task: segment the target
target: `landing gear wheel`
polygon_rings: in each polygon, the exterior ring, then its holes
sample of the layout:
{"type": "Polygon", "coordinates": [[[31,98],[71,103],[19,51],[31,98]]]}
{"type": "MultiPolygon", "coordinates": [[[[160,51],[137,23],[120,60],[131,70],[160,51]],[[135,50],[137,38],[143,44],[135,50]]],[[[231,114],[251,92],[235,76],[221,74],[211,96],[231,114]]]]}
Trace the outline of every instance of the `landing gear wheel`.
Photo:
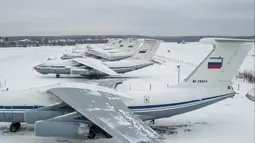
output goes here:
{"type": "Polygon", "coordinates": [[[10,130],[11,132],[15,132],[19,130],[21,126],[22,125],[18,122],[13,122],[10,126],[10,130]]]}
{"type": "Polygon", "coordinates": [[[155,120],[154,119],[150,121],[151,124],[155,124],[155,120]]]}
{"type": "Polygon", "coordinates": [[[108,138],[112,138],[112,137],[109,133],[105,132],[104,133],[105,137],[108,138]]]}
{"type": "Polygon", "coordinates": [[[60,75],[58,74],[56,74],[56,78],[60,78],[60,75]]]}
{"type": "Polygon", "coordinates": [[[87,136],[89,139],[94,139],[96,135],[96,134],[95,130],[91,129],[90,130],[87,136]]]}

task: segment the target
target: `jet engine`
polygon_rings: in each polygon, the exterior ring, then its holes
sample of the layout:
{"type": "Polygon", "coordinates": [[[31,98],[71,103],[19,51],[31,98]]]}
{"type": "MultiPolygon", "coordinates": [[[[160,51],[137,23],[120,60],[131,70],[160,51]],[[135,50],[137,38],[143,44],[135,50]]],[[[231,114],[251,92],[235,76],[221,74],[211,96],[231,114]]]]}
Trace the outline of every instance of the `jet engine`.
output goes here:
{"type": "Polygon", "coordinates": [[[74,68],[76,69],[71,69],[71,74],[85,75],[89,75],[90,74],[89,70],[82,68],[74,68]]]}
{"type": "Polygon", "coordinates": [[[29,110],[31,111],[26,111],[25,113],[24,120],[26,123],[33,124],[37,121],[42,120],[44,120],[56,117],[57,116],[63,115],[69,112],[65,111],[60,111],[44,110],[29,110]]]}
{"type": "Polygon", "coordinates": [[[47,121],[37,121],[35,124],[35,134],[36,136],[51,137],[69,137],[73,138],[75,137],[79,137],[83,136],[83,137],[89,133],[89,126],[88,128],[87,124],[83,124],[75,122],[65,122],[47,121]]]}

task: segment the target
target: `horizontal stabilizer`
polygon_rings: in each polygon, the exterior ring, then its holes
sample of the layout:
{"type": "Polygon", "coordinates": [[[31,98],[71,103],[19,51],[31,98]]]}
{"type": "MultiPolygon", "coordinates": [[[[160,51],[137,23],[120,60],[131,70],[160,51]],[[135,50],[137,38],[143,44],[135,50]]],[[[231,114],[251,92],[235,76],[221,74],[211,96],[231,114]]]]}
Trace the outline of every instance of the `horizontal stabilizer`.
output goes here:
{"type": "Polygon", "coordinates": [[[219,42],[228,42],[237,43],[235,42],[241,43],[252,42],[250,43],[255,42],[255,39],[239,39],[225,38],[203,38],[199,40],[201,41],[199,42],[206,44],[215,44],[219,42]]]}

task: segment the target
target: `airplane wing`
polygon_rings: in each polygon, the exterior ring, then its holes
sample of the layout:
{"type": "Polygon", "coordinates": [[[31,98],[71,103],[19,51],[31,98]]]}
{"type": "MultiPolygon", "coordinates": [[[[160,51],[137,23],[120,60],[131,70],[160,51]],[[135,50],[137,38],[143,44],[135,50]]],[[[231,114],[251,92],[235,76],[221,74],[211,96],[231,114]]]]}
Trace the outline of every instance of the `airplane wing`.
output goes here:
{"type": "Polygon", "coordinates": [[[94,56],[99,56],[102,57],[100,56],[105,57],[110,57],[110,56],[109,52],[106,51],[100,48],[95,48],[97,49],[92,49],[86,52],[89,54],[96,55],[94,56]]]}
{"type": "Polygon", "coordinates": [[[143,142],[154,143],[163,143],[159,135],[141,120],[132,113],[126,106],[118,96],[109,93],[98,91],[93,91],[89,89],[71,88],[67,88],[64,87],[60,88],[53,88],[46,91],[53,94],[59,98],[78,112],[87,118],[95,124],[114,137],[120,141],[124,143],[139,143],[143,142]]]}
{"type": "Polygon", "coordinates": [[[104,73],[108,75],[118,75],[118,73],[117,73],[102,63],[101,61],[90,58],[76,58],[72,60],[74,61],[84,65],[95,69],[104,73]]]}

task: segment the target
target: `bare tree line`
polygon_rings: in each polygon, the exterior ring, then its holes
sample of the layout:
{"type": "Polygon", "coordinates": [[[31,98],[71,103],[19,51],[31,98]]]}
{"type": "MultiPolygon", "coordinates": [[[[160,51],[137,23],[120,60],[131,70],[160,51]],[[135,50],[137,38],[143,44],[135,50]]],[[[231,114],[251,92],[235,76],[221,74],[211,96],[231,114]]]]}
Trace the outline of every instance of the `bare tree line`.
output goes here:
{"type": "Polygon", "coordinates": [[[236,78],[241,79],[243,79],[244,82],[253,83],[255,83],[255,71],[251,71],[245,70],[242,72],[238,72],[237,76],[236,77],[236,78]]]}

